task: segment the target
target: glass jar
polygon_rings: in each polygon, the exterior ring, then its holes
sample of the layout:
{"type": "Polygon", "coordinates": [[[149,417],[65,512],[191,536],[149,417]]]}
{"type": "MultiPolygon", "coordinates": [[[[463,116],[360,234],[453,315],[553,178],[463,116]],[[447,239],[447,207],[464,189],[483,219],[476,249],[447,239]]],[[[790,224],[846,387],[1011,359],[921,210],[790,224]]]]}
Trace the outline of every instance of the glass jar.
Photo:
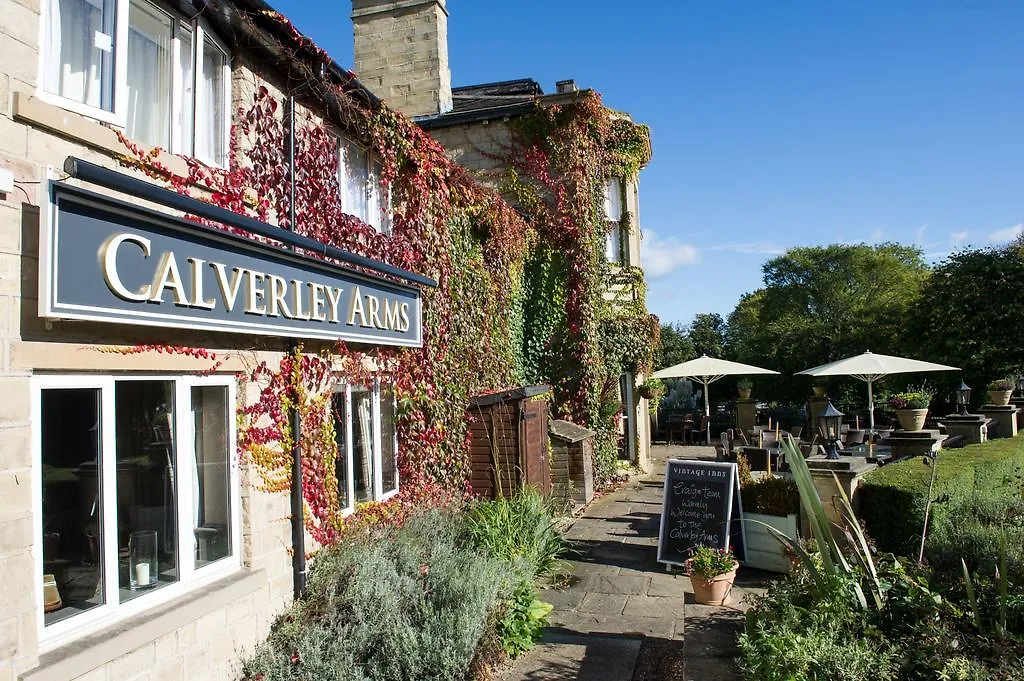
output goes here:
{"type": "Polygon", "coordinates": [[[131,590],[150,588],[156,585],[158,578],[157,532],[153,530],[131,532],[129,539],[129,584],[131,590]]]}

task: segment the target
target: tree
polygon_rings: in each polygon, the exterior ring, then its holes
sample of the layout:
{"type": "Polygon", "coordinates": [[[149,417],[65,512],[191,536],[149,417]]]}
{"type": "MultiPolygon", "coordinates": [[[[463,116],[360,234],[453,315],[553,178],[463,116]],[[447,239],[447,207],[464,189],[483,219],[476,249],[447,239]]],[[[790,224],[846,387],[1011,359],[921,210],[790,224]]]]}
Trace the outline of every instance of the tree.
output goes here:
{"type": "Polygon", "coordinates": [[[978,395],[984,395],[984,384],[991,380],[1016,374],[1024,364],[1024,301],[1018,292],[1024,290],[1024,243],[1016,242],[1002,248],[967,250],[954,254],[938,265],[924,287],[920,297],[911,308],[906,329],[905,347],[929,355],[921,358],[962,367],[965,379],[978,395]]]}
{"type": "Polygon", "coordinates": [[[668,367],[695,358],[697,354],[684,326],[678,323],[661,325],[660,344],[656,351],[654,365],[656,369],[668,367]]]}
{"type": "MultiPolygon", "coordinates": [[[[727,347],[734,360],[774,368],[787,376],[804,369],[867,351],[895,354],[901,351],[906,312],[917,298],[929,273],[919,248],[890,243],[879,245],[837,245],[793,248],[763,265],[765,287],[743,297],[729,318],[726,336],[727,347]]],[[[782,378],[777,383],[781,397],[797,402],[803,401],[808,389],[806,378],[782,378]]]]}
{"type": "Polygon", "coordinates": [[[714,313],[697,313],[689,326],[688,335],[697,357],[705,354],[710,357],[721,358],[724,350],[726,331],[726,324],[721,315],[714,313]]]}

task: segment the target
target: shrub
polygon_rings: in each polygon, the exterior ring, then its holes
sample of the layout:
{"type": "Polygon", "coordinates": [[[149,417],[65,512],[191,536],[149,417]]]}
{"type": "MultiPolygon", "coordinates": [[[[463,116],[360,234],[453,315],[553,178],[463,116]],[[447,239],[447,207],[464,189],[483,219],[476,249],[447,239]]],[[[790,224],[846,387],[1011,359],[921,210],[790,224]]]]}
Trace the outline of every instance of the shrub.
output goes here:
{"type": "Polygon", "coordinates": [[[351,538],[321,552],[314,562],[306,595],[277,620],[269,636],[243,664],[244,677],[267,681],[316,679],[320,681],[403,681],[407,679],[464,680],[486,628],[495,603],[501,596],[506,568],[500,561],[472,550],[466,543],[464,525],[453,513],[435,511],[412,517],[404,527],[380,537],[351,538]]]}
{"type": "Polygon", "coordinates": [[[692,574],[700,575],[706,578],[711,578],[731,572],[736,566],[736,558],[730,550],[714,548],[706,546],[700,546],[691,551],[691,555],[685,562],[686,569],[692,574]]]}
{"type": "Polygon", "coordinates": [[[548,621],[548,615],[554,607],[541,601],[536,597],[536,591],[530,583],[523,581],[506,602],[501,615],[496,624],[496,632],[504,653],[511,659],[532,648],[548,621]]]}
{"type": "Polygon", "coordinates": [[[524,487],[511,497],[500,498],[492,501],[478,501],[469,510],[467,518],[467,529],[475,545],[493,557],[521,567],[530,580],[537,576],[551,575],[557,569],[560,557],[567,549],[566,542],[557,528],[549,505],[534,488],[524,487]]]}
{"type": "Polygon", "coordinates": [[[1014,390],[1015,386],[1014,382],[1009,379],[1004,378],[991,381],[987,385],[987,391],[1010,391],[1014,390]]]}
{"type": "MultiPolygon", "coordinates": [[[[923,523],[925,499],[930,475],[930,469],[915,458],[884,466],[865,476],[859,494],[859,515],[865,522],[869,533],[875,540],[879,549],[902,555],[915,555],[923,523]]],[[[949,511],[970,498],[994,498],[1020,495],[1019,469],[1024,467],[1024,443],[1017,438],[1007,438],[938,453],[937,462],[938,468],[934,497],[949,496],[949,503],[933,505],[930,532],[937,532],[954,517],[949,511]]]]}
{"type": "Polygon", "coordinates": [[[792,479],[775,476],[764,476],[757,480],[753,480],[741,486],[741,495],[743,510],[747,512],[781,516],[799,513],[800,501],[797,485],[792,479]]]}

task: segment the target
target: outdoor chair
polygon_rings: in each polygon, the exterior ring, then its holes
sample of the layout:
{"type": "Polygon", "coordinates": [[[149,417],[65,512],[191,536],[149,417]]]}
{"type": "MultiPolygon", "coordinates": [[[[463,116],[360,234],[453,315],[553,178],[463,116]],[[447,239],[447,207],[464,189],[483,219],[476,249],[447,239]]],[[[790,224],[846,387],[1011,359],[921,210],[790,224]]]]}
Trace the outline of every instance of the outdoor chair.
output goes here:
{"type": "Polygon", "coordinates": [[[843,442],[844,447],[848,448],[863,444],[866,438],[867,432],[866,430],[850,430],[846,432],[843,442]]]}
{"type": "Polygon", "coordinates": [[[798,425],[796,426],[792,426],[789,431],[793,438],[800,442],[802,432],[803,430],[803,426],[798,425]]]}

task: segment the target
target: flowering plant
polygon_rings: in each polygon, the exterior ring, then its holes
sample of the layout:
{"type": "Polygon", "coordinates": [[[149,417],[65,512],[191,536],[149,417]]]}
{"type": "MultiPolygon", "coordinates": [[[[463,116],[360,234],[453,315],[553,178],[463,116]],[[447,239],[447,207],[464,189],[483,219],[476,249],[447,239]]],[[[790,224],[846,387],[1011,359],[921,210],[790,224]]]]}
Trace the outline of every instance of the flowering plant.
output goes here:
{"type": "Polygon", "coordinates": [[[888,403],[890,407],[895,410],[904,409],[927,409],[933,396],[932,392],[922,389],[918,389],[900,393],[893,394],[889,399],[888,403]]]}
{"type": "Polygon", "coordinates": [[[991,381],[987,386],[987,390],[992,391],[1012,391],[1015,387],[1014,383],[1009,379],[1004,378],[991,381]]]}
{"type": "Polygon", "coordinates": [[[752,380],[748,378],[742,378],[737,381],[737,388],[740,390],[751,390],[753,386],[752,380]]]}
{"type": "Polygon", "coordinates": [[[736,567],[737,561],[731,550],[714,548],[706,546],[700,546],[691,550],[691,556],[685,563],[686,570],[692,574],[699,574],[706,578],[710,578],[731,572],[736,567]]]}

